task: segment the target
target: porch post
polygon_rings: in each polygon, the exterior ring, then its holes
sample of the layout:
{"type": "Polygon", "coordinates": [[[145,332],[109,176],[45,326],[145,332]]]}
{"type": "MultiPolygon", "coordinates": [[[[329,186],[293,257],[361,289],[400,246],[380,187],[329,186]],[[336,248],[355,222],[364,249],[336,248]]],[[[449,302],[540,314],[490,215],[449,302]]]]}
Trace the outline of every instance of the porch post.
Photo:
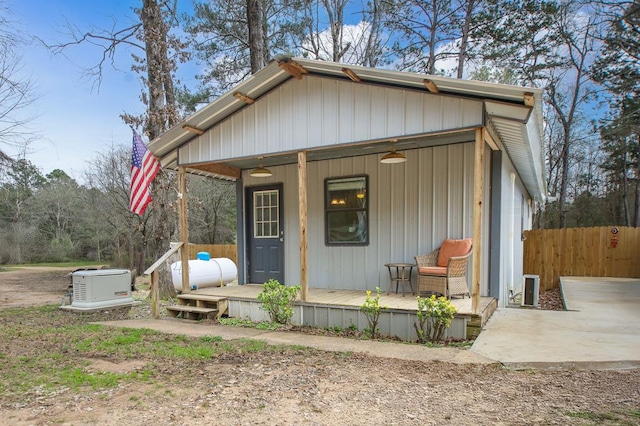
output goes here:
{"type": "Polygon", "coordinates": [[[151,297],[151,302],[152,316],[155,320],[159,318],[159,273],[155,270],[150,274],[151,283],[150,281],[151,297]]]}
{"type": "Polygon", "coordinates": [[[188,293],[190,288],[189,281],[189,244],[187,208],[187,201],[186,197],[187,193],[186,180],[186,171],[185,167],[180,166],[178,172],[179,194],[179,212],[180,234],[182,244],[181,253],[182,279],[182,293],[188,293]]]}
{"type": "Polygon", "coordinates": [[[301,301],[306,302],[308,294],[308,279],[307,256],[308,243],[307,238],[307,158],[306,151],[300,151],[298,154],[298,168],[299,216],[300,272],[301,301]]]}
{"type": "Polygon", "coordinates": [[[474,172],[473,217],[473,242],[472,265],[472,313],[475,315],[479,314],[480,298],[482,260],[482,222],[484,179],[484,141],[482,128],[478,128],[475,132],[474,172]]]}

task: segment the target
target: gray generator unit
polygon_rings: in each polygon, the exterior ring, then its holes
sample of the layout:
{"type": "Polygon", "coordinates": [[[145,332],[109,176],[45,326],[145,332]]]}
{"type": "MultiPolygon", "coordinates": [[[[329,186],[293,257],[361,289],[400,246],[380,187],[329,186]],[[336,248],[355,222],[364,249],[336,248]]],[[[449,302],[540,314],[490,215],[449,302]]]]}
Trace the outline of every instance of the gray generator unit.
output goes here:
{"type": "Polygon", "coordinates": [[[116,269],[106,269],[102,270],[93,270],[77,271],[72,273],[72,301],[71,305],[60,307],[64,309],[84,311],[98,310],[106,308],[133,306],[135,303],[132,297],[131,288],[131,272],[128,270],[116,269]]]}

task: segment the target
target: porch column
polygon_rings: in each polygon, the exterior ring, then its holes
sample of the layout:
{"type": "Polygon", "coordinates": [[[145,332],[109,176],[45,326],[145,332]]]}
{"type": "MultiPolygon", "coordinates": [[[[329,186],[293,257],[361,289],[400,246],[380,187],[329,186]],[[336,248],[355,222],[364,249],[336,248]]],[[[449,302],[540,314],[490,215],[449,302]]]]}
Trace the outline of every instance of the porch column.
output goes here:
{"type": "Polygon", "coordinates": [[[472,271],[472,313],[475,315],[479,314],[480,298],[482,260],[482,219],[484,187],[484,141],[482,128],[478,128],[475,132],[474,172],[473,217],[473,236],[472,271]]]}
{"type": "Polygon", "coordinates": [[[186,197],[187,193],[186,176],[186,171],[185,167],[180,166],[178,172],[179,194],[178,193],[179,203],[179,212],[180,234],[182,245],[181,254],[182,276],[182,293],[188,293],[190,288],[189,281],[189,245],[187,206],[187,201],[186,197]]]}
{"type": "Polygon", "coordinates": [[[300,272],[301,301],[306,302],[308,294],[308,279],[307,256],[308,243],[307,238],[307,158],[306,151],[300,151],[298,154],[298,170],[299,216],[300,272]]]}

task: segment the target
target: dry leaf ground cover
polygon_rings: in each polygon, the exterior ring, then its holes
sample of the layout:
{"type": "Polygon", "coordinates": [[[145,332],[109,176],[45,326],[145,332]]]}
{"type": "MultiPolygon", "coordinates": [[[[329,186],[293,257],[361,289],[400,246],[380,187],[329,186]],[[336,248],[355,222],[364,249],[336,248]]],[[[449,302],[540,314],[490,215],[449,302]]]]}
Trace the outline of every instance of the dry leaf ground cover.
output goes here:
{"type": "Polygon", "coordinates": [[[439,362],[428,363],[346,353],[327,352],[300,347],[270,346],[262,342],[248,340],[227,342],[214,335],[197,338],[163,334],[147,330],[119,329],[94,325],[89,322],[148,315],[148,303],[132,311],[115,310],[91,314],[75,314],[56,309],[69,283],[66,270],[0,271],[0,424],[38,425],[53,424],[92,425],[199,425],[223,423],[233,425],[280,425],[387,424],[392,425],[465,424],[618,424],[640,424],[640,371],[510,371],[498,365],[457,365],[439,362]]]}

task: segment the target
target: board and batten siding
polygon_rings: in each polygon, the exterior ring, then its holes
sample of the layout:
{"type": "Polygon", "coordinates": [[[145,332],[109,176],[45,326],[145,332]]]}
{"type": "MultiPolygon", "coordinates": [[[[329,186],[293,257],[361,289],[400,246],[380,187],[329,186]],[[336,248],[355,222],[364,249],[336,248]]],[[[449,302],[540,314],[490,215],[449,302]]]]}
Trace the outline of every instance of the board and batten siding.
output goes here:
{"type": "MultiPolygon", "coordinates": [[[[374,289],[378,286],[386,291],[388,282],[388,273],[383,264],[391,262],[413,262],[415,255],[428,253],[439,246],[445,238],[472,237],[474,143],[457,144],[403,151],[409,161],[399,164],[380,164],[378,154],[308,163],[308,266],[310,287],[359,290],[374,289]],[[325,179],[364,174],[368,175],[369,221],[369,246],[329,246],[325,245],[324,186],[325,179]]],[[[285,280],[288,285],[299,284],[299,245],[297,165],[270,167],[273,174],[270,178],[252,178],[247,171],[243,172],[244,187],[258,186],[279,182],[284,184],[283,193],[285,252],[285,280]]],[[[483,283],[483,294],[486,294],[486,283],[483,283]]],[[[488,218],[488,202],[484,211],[488,218]]]]}
{"type": "Polygon", "coordinates": [[[180,165],[220,161],[333,146],[367,141],[386,140],[396,137],[483,126],[483,101],[438,95],[420,91],[361,84],[329,78],[308,76],[300,80],[292,79],[194,139],[179,150],[180,165]]]}

